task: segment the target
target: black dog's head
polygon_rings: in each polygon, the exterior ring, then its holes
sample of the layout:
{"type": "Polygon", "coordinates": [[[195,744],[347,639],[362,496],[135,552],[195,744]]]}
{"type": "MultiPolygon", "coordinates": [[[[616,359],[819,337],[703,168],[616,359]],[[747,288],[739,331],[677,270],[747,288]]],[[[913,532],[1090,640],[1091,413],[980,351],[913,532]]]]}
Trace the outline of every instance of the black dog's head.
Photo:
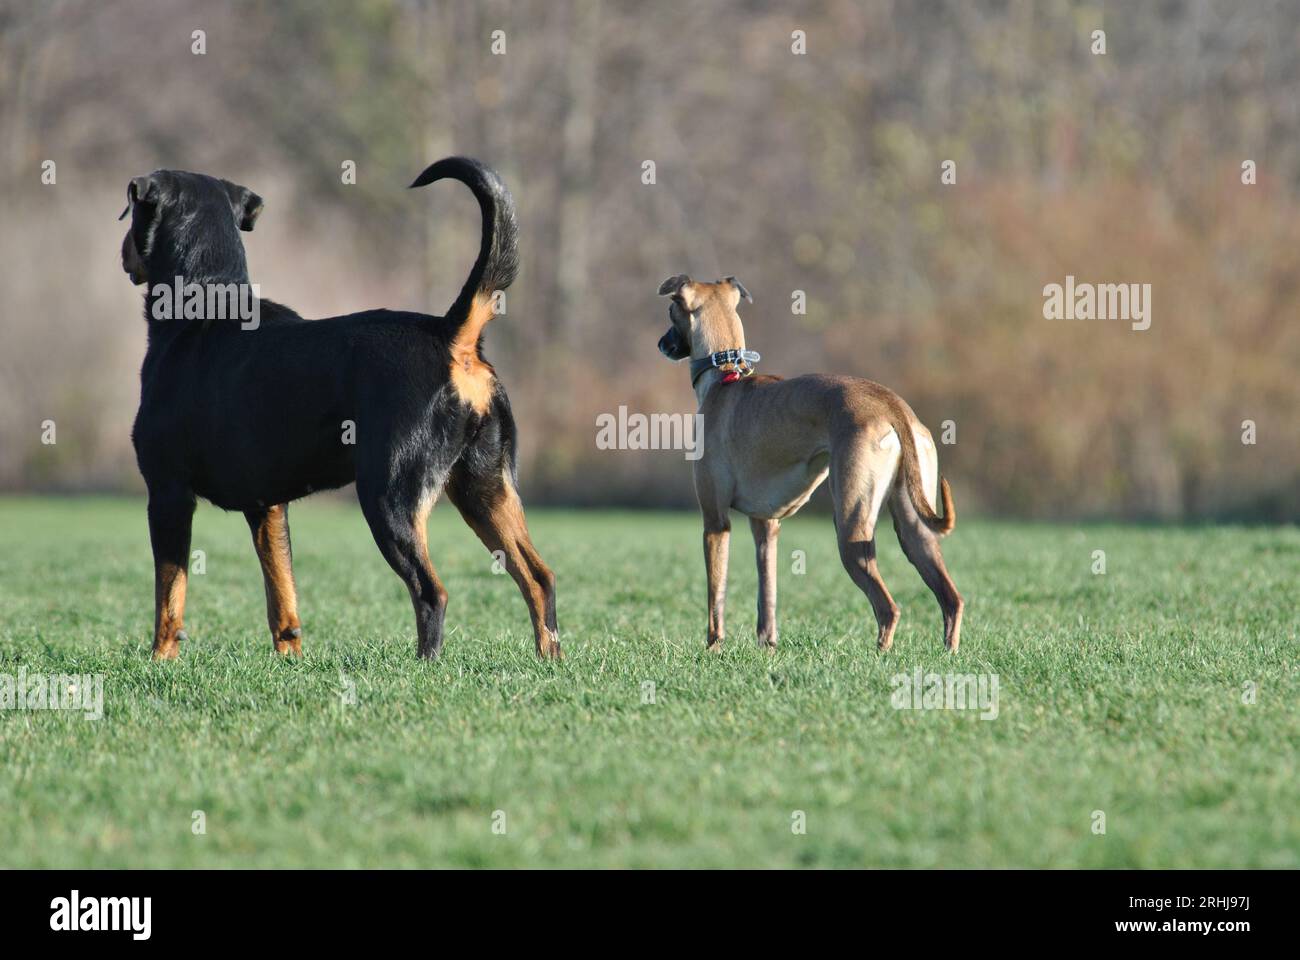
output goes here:
{"type": "Polygon", "coordinates": [[[189,281],[248,281],[244,249],[237,231],[251,231],[263,205],[261,197],[246,188],[222,179],[183,171],[161,170],[131,180],[128,186],[128,206],[119,219],[130,213],[132,220],[122,246],[122,267],[134,283],[169,283],[178,275],[189,281]]]}

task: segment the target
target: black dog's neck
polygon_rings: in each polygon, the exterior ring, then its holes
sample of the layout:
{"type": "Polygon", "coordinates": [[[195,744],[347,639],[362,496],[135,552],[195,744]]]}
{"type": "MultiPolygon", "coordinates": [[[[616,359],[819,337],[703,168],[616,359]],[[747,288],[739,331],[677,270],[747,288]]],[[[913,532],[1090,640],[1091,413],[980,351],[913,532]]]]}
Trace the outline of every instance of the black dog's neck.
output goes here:
{"type": "Polygon", "coordinates": [[[190,215],[169,224],[153,224],[147,241],[148,253],[145,260],[149,288],[159,284],[173,284],[178,276],[185,283],[245,284],[249,282],[247,264],[242,241],[233,224],[212,224],[211,219],[190,215]]]}
{"type": "Polygon", "coordinates": [[[151,257],[147,265],[147,286],[151,288],[158,284],[174,285],[178,276],[183,283],[214,284],[246,284],[250,282],[242,249],[235,258],[227,254],[223,256],[214,256],[208,250],[197,250],[182,258],[165,258],[161,262],[151,257]]]}
{"type": "MultiPolygon", "coordinates": [[[[196,284],[205,289],[212,285],[246,287],[250,284],[243,246],[238,235],[220,230],[203,234],[194,229],[195,224],[191,221],[178,230],[157,229],[149,243],[150,254],[145,259],[146,277],[143,312],[148,326],[150,343],[166,333],[187,328],[197,321],[180,316],[174,294],[178,285],[183,289],[196,284]],[[160,319],[153,311],[159,295],[173,298],[171,319],[160,319]]],[[[199,321],[204,329],[211,328],[212,320],[199,321]]]]}

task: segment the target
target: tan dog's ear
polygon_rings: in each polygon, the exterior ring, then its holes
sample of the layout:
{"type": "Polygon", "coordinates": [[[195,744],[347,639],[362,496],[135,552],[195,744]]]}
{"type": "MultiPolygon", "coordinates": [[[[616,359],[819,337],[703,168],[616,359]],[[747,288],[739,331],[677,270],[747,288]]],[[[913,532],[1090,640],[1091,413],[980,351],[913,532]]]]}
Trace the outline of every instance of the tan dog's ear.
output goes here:
{"type": "Polygon", "coordinates": [[[691,281],[688,275],[684,274],[679,274],[668,278],[661,283],[658,290],[658,295],[663,296],[671,295],[677,293],[680,288],[691,281]]]}
{"type": "Polygon", "coordinates": [[[695,291],[694,282],[687,274],[679,274],[664,281],[659,288],[659,296],[671,295],[689,312],[693,312],[699,308],[701,302],[695,291]]]}
{"type": "Polygon", "coordinates": [[[729,276],[724,279],[731,284],[738,292],[740,296],[751,304],[754,302],[752,297],[749,292],[735,276],[729,276]]]}

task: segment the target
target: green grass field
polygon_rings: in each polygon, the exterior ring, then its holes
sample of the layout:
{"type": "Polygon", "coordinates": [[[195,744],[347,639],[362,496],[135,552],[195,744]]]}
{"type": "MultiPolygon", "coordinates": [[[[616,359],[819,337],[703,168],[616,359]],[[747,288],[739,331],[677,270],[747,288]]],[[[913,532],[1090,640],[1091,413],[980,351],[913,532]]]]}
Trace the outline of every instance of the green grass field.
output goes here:
{"type": "Polygon", "coordinates": [[[522,599],[449,506],[434,511],[429,537],[433,559],[451,595],[445,653],[436,665],[416,661],[413,619],[405,589],[383,563],[355,506],[317,500],[291,508],[306,657],[295,663],[271,655],[260,574],[242,517],[199,506],[193,546],[206,554],[206,574],[192,576],[186,620],[190,641],[175,664],[148,661],[152,575],[142,501],[0,499],[0,673],[103,673],[104,713],[99,721],[68,711],[0,710],[0,867],[566,866],[637,867],[1300,867],[1300,800],[1296,590],[1300,577],[1300,533],[1296,529],[1085,527],[962,522],[944,550],[968,606],[960,655],[942,652],[938,609],[885,526],[881,569],[905,615],[891,655],[876,653],[871,612],[838,563],[829,518],[811,516],[788,523],[782,537],[781,651],[770,657],[753,648],[755,575],[747,524],[733,534],[728,649],[706,654],[700,528],[696,516],[531,511],[533,538],[558,575],[563,664],[536,662],[522,599]],[[891,677],[917,669],[998,676],[997,719],[969,710],[894,710],[891,677]],[[1093,550],[1106,551],[1106,575],[1093,575],[1093,550]],[[794,550],[806,552],[806,574],[792,574],[794,550]],[[1105,835],[1093,833],[1094,810],[1105,813],[1105,835]]]}

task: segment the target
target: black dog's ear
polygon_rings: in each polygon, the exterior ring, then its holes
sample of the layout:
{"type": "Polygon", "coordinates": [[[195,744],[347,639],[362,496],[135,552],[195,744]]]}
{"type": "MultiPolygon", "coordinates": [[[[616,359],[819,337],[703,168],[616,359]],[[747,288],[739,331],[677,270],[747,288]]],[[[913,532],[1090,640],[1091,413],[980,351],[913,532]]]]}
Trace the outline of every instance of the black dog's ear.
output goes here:
{"type": "Polygon", "coordinates": [[[263,201],[261,197],[245,187],[223,180],[222,182],[230,198],[239,229],[246,232],[251,231],[257,218],[261,213],[263,206],[263,201]]]}
{"type": "Polygon", "coordinates": [[[658,295],[663,296],[674,294],[685,284],[690,282],[689,276],[685,274],[679,274],[668,278],[662,282],[658,290],[658,295]]]}
{"type": "Polygon", "coordinates": [[[118,219],[119,221],[125,218],[131,211],[135,204],[142,202],[151,203],[156,201],[158,194],[158,185],[152,176],[140,176],[132,179],[128,185],[128,204],[118,219]]]}
{"type": "Polygon", "coordinates": [[[745,300],[752,304],[754,302],[752,297],[748,291],[738,279],[734,276],[729,276],[724,279],[733,286],[745,300]]]}

